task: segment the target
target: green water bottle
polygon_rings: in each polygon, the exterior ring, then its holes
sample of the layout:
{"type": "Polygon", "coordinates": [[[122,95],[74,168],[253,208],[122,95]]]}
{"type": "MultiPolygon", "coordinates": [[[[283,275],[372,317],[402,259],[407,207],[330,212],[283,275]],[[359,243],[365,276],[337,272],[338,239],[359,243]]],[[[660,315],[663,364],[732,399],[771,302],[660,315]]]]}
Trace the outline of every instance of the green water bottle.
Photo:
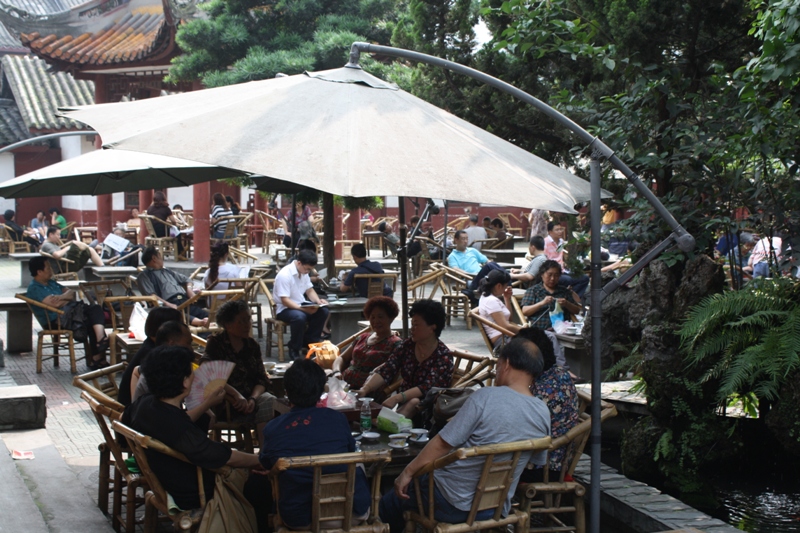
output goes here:
{"type": "Polygon", "coordinates": [[[373,398],[362,398],[362,403],[360,415],[360,422],[362,433],[370,431],[372,428],[372,422],[370,404],[373,398]]]}

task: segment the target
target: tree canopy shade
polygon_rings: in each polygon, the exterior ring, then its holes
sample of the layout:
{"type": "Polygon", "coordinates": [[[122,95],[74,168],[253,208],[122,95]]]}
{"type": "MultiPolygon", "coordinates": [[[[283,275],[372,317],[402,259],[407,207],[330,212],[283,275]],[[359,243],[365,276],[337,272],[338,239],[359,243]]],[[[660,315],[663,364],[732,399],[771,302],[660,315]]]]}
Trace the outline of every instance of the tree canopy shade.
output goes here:
{"type": "Polygon", "coordinates": [[[190,81],[201,80],[206,87],[213,87],[274,77],[278,73],[292,74],[340,67],[345,65],[350,44],[356,40],[365,40],[388,43],[393,25],[394,2],[390,0],[344,0],[340,1],[310,0],[275,1],[265,0],[213,0],[199,6],[208,13],[208,19],[196,19],[180,26],[176,39],[184,54],[174,59],[168,81],[190,81]]]}

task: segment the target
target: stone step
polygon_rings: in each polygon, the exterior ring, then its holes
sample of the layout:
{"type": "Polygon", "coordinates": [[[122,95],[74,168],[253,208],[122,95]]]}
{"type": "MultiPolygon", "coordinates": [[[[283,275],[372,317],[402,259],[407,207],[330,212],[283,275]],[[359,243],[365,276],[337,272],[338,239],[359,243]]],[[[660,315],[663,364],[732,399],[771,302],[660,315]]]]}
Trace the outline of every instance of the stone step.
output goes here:
{"type": "Polygon", "coordinates": [[[37,385],[26,385],[22,386],[0,387],[0,430],[25,429],[33,429],[44,428],[47,414],[46,407],[46,397],[37,385]]]}

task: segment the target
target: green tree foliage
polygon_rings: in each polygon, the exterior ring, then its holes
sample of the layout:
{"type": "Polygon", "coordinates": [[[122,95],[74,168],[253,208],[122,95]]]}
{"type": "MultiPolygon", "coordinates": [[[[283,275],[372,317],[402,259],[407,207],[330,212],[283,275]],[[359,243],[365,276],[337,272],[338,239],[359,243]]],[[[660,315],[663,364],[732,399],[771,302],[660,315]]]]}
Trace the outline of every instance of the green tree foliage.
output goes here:
{"type": "Polygon", "coordinates": [[[207,18],[193,20],[178,27],[177,41],[183,54],[174,59],[168,78],[172,82],[201,80],[206,87],[214,87],[274,77],[277,73],[296,74],[308,70],[321,70],[341,67],[346,63],[351,43],[360,39],[387,44],[393,28],[394,1],[390,0],[341,0],[337,1],[315,0],[211,0],[199,6],[207,13],[207,18]]]}

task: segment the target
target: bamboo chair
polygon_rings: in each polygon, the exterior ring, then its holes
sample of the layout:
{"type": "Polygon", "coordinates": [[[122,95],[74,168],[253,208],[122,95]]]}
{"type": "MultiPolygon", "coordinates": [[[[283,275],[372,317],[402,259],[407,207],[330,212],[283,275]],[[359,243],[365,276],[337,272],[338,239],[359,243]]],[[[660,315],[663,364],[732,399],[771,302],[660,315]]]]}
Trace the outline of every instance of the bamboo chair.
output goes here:
{"type": "MultiPolygon", "coordinates": [[[[75,261],[65,258],[67,257],[58,258],[46,252],[40,251],[39,254],[44,257],[49,258],[51,265],[56,265],[56,269],[54,271],[54,279],[61,280],[71,279],[72,280],[79,280],[78,272],[72,270],[75,261]]],[[[67,242],[60,245],[61,249],[69,247],[71,243],[67,242]]]]}
{"type": "MultiPolygon", "coordinates": [[[[30,243],[20,240],[15,240],[11,237],[13,233],[9,227],[4,224],[0,224],[0,254],[17,253],[21,252],[30,253],[30,243]]],[[[21,240],[23,235],[18,235],[21,240]]]]}
{"type": "Polygon", "coordinates": [[[127,442],[122,443],[116,439],[108,426],[115,421],[119,421],[122,413],[103,404],[84,391],[80,395],[89,405],[98,423],[105,441],[98,446],[100,451],[99,492],[98,504],[103,513],[108,515],[108,499],[109,493],[113,494],[112,507],[112,526],[117,533],[124,526],[125,533],[135,533],[137,525],[142,524],[144,519],[136,520],[136,509],[145,504],[145,498],[136,495],[140,487],[147,493],[148,487],[141,475],[130,471],[125,461],[127,455],[132,453],[128,446],[127,442]],[[114,474],[113,482],[109,477],[112,467],[114,474]],[[125,513],[122,512],[124,502],[125,513]]]}
{"type": "MultiPolygon", "coordinates": [[[[110,296],[105,298],[103,303],[109,311],[111,319],[111,330],[106,332],[109,338],[109,357],[112,365],[116,363],[117,359],[117,337],[128,335],[130,327],[130,319],[136,303],[141,303],[149,307],[156,307],[159,303],[158,298],[153,295],[148,296],[110,296]],[[115,307],[116,303],[119,311],[115,307]]],[[[129,358],[132,355],[128,353],[129,358]]]]}
{"type": "Polygon", "coordinates": [[[498,218],[500,218],[504,225],[505,229],[508,233],[512,233],[516,235],[520,235],[522,231],[522,220],[518,217],[511,213],[498,213],[498,218]],[[512,218],[516,222],[513,222],[518,226],[512,226],[512,218]]]}
{"type": "Polygon", "coordinates": [[[464,317],[468,329],[472,330],[472,323],[470,315],[471,305],[470,298],[460,291],[466,289],[471,281],[473,276],[466,272],[459,269],[443,265],[437,267],[444,271],[444,276],[439,280],[439,284],[443,293],[441,298],[441,302],[445,309],[448,327],[451,321],[451,317],[464,317]]]}
{"type": "Polygon", "coordinates": [[[525,531],[529,522],[528,510],[513,508],[507,517],[503,518],[502,513],[513,479],[516,467],[523,452],[545,450],[550,446],[551,441],[550,436],[538,439],[458,449],[426,465],[416,473],[413,479],[416,494],[420,494],[420,477],[426,474],[430,474],[427,479],[429,499],[426,507],[421,498],[417,498],[417,511],[406,511],[406,533],[412,533],[419,526],[425,531],[440,533],[465,533],[471,531],[498,529],[505,531],[510,524],[517,533],[525,531]],[[458,461],[473,457],[484,457],[483,469],[475,487],[475,494],[466,522],[461,524],[449,524],[436,521],[433,502],[434,488],[434,471],[445,467],[458,461]],[[488,509],[495,509],[491,519],[476,521],[477,512],[488,509]]]}
{"type": "Polygon", "coordinates": [[[145,240],[145,245],[155,247],[162,259],[166,259],[170,252],[177,260],[177,238],[169,235],[168,228],[171,226],[165,221],[153,216],[145,214],[140,214],[139,218],[143,221],[148,234],[145,240]],[[154,222],[164,224],[166,235],[163,237],[158,237],[154,227],[154,222]]]}
{"type": "Polygon", "coordinates": [[[397,280],[397,273],[379,273],[377,274],[355,274],[353,282],[353,293],[356,293],[357,282],[362,279],[367,281],[367,298],[384,295],[384,284],[388,281],[393,291],[396,290],[397,280]]]}
{"type": "Polygon", "coordinates": [[[409,293],[409,301],[412,302],[421,299],[433,299],[437,291],[441,288],[440,281],[445,274],[444,270],[439,269],[435,269],[407,282],[406,288],[409,293]]]}
{"type": "MultiPolygon", "coordinates": [[[[159,512],[171,520],[176,531],[193,531],[199,527],[207,501],[202,478],[202,467],[196,467],[197,472],[200,508],[193,510],[186,510],[171,514],[168,505],[167,493],[150,467],[144,450],[149,449],[185,462],[191,464],[185,456],[157,440],[133,430],[115,419],[111,427],[115,431],[124,436],[131,447],[138,466],[145,481],[150,489],[145,495],[144,533],[155,533],[157,529],[159,512]]],[[[219,473],[227,472],[231,468],[226,466],[213,471],[219,473]]]]}
{"type": "Polygon", "coordinates": [[[490,327],[500,332],[502,336],[498,349],[502,348],[505,344],[506,337],[513,337],[515,334],[492,321],[480,315],[478,308],[470,310],[470,316],[472,320],[478,322],[480,327],[479,328],[483,339],[490,353],[494,353],[495,350],[486,330],[486,327],[490,327]]]}
{"type": "Polygon", "coordinates": [[[336,240],[335,245],[342,245],[342,258],[340,264],[355,265],[355,263],[352,258],[352,247],[356,244],[360,243],[363,241],[355,240],[336,240]]]}
{"type": "Polygon", "coordinates": [[[251,310],[251,315],[253,318],[253,327],[257,328],[258,339],[263,338],[263,320],[261,304],[257,301],[258,293],[260,289],[260,278],[254,277],[248,278],[231,278],[227,279],[223,278],[218,279],[216,284],[210,288],[216,287],[220,283],[227,283],[229,289],[240,289],[244,291],[245,295],[244,297],[247,302],[251,310]]]}
{"type": "MultiPolygon", "coordinates": [[[[53,359],[55,368],[59,366],[59,357],[68,357],[70,361],[70,370],[73,374],[77,373],[77,364],[75,344],[72,331],[62,328],[60,322],[60,316],[64,314],[64,311],[29,298],[24,294],[16,294],[15,297],[26,302],[31,312],[36,308],[45,310],[46,323],[39,323],[43,329],[38,333],[36,357],[36,374],[42,373],[42,363],[45,358],[53,359]],[[59,347],[65,343],[67,347],[67,353],[59,353],[59,347]],[[51,320],[47,312],[52,312],[57,314],[56,320],[51,320]],[[46,355],[43,350],[48,346],[52,348],[52,353],[46,355]],[[45,341],[44,336],[50,336],[50,342],[45,341]]],[[[88,347],[83,343],[84,356],[80,359],[85,359],[89,353],[88,347]]]]}
{"type": "Polygon", "coordinates": [[[480,383],[488,386],[492,386],[494,382],[495,372],[494,368],[497,360],[491,355],[487,356],[474,354],[467,352],[456,350],[452,352],[454,360],[454,370],[451,382],[451,388],[462,388],[469,385],[474,385],[480,383]]]}
{"type": "Polygon", "coordinates": [[[284,333],[288,332],[289,324],[278,319],[277,316],[277,307],[271,292],[268,287],[268,283],[273,283],[275,280],[260,280],[259,284],[268,301],[270,310],[270,316],[264,318],[266,325],[266,356],[271,357],[272,352],[273,334],[275,338],[275,343],[278,349],[278,358],[279,362],[285,362],[285,352],[284,333]]]}
{"type": "MultiPolygon", "coordinates": [[[[526,510],[532,516],[541,517],[543,524],[531,525],[529,531],[533,533],[546,533],[565,532],[586,533],[584,502],[585,487],[571,479],[590,434],[591,428],[591,418],[587,410],[591,403],[591,397],[583,391],[578,391],[582,407],[581,422],[565,434],[553,440],[549,448],[547,462],[543,471],[544,478],[542,482],[520,483],[517,488],[520,509],[526,510]],[[550,464],[550,452],[562,447],[567,447],[561,466],[560,477],[556,480],[549,480],[550,464]],[[572,505],[562,505],[562,497],[567,494],[572,494],[572,505]],[[566,524],[564,515],[573,515],[574,526],[566,524]]],[[[611,404],[604,401],[601,404],[601,423],[617,414],[616,408],[611,404]]]]}
{"type": "Polygon", "coordinates": [[[317,533],[324,530],[328,530],[357,533],[389,533],[389,526],[381,522],[378,516],[378,509],[381,496],[380,490],[382,467],[391,461],[390,450],[374,450],[351,453],[279,458],[269,473],[273,489],[273,496],[278,512],[275,517],[274,528],[275,533],[286,533],[304,531],[317,533]],[[304,468],[313,469],[312,478],[310,527],[305,530],[290,529],[283,523],[279,513],[281,496],[280,487],[280,475],[287,469],[304,468]],[[372,465],[371,504],[368,518],[363,524],[355,525],[352,510],[355,490],[356,470],[359,464],[372,465]],[[322,470],[336,466],[346,467],[345,472],[326,473],[322,470]]]}
{"type": "Polygon", "coordinates": [[[237,228],[239,243],[239,247],[243,252],[247,253],[249,248],[249,234],[247,230],[247,226],[254,215],[254,213],[246,212],[240,212],[239,215],[235,215],[237,222],[237,228]]]}
{"type": "Polygon", "coordinates": [[[201,293],[181,304],[177,309],[183,312],[185,321],[189,326],[191,333],[196,335],[221,331],[221,329],[216,323],[216,314],[219,309],[225,302],[246,298],[246,294],[244,289],[228,289],[226,290],[205,290],[201,293]],[[193,301],[202,297],[206,298],[208,317],[208,327],[191,326],[191,319],[189,315],[189,308],[193,301]]]}
{"type": "Polygon", "coordinates": [[[73,378],[73,386],[85,392],[97,401],[110,408],[121,412],[125,407],[117,401],[119,389],[115,378],[116,374],[124,372],[128,365],[126,361],[102,369],[78,375],[73,378]]]}
{"type": "Polygon", "coordinates": [[[253,453],[258,437],[253,433],[257,431],[255,422],[237,421],[233,419],[233,410],[230,402],[226,399],[224,402],[225,408],[225,415],[224,419],[216,418],[209,428],[210,438],[215,441],[223,443],[234,449],[249,453],[253,453]]]}
{"type": "Polygon", "coordinates": [[[282,241],[277,232],[277,229],[282,226],[279,220],[268,213],[256,209],[256,213],[260,221],[263,228],[262,253],[267,254],[269,249],[269,245],[273,240],[277,243],[282,241]]]}
{"type": "Polygon", "coordinates": [[[73,232],[76,225],[76,222],[72,221],[74,222],[70,222],[62,229],[60,231],[59,237],[62,239],[67,239],[73,232]]]}

